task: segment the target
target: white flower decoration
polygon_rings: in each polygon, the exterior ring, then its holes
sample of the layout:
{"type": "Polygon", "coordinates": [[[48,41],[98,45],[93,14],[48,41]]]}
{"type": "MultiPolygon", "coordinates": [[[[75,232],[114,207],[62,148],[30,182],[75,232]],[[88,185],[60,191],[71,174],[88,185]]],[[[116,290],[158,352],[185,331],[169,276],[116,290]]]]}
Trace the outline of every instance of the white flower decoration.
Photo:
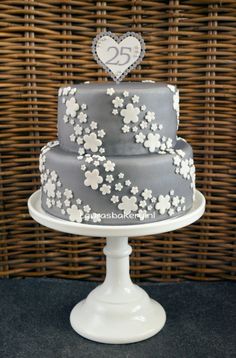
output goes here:
{"type": "Polygon", "coordinates": [[[143,143],[146,137],[141,131],[140,134],[139,132],[136,136],[135,134],[135,139],[136,143],[143,143]]]}
{"type": "Polygon", "coordinates": [[[146,105],[142,105],[141,108],[142,111],[145,111],[146,109],[146,105]]]}
{"type": "Polygon", "coordinates": [[[139,96],[135,95],[132,97],[132,102],[134,103],[138,103],[139,101],[139,96]]]}
{"type": "Polygon", "coordinates": [[[92,216],[91,216],[94,223],[101,222],[101,214],[99,213],[93,213],[92,216]]]}
{"type": "Polygon", "coordinates": [[[57,173],[53,170],[51,173],[51,177],[52,181],[56,181],[58,177],[57,173]]]}
{"type": "Polygon", "coordinates": [[[176,110],[177,118],[179,118],[179,90],[177,90],[173,96],[173,108],[176,110]]]}
{"type": "Polygon", "coordinates": [[[102,129],[100,130],[98,130],[98,137],[99,137],[103,138],[105,135],[106,134],[104,130],[102,129]]]}
{"type": "Polygon", "coordinates": [[[115,190],[117,191],[121,191],[123,187],[124,186],[120,183],[116,183],[118,184],[115,184],[115,190]]]}
{"type": "Polygon", "coordinates": [[[155,112],[148,111],[145,117],[145,120],[146,118],[148,122],[150,122],[155,119],[155,112]]]}
{"type": "Polygon", "coordinates": [[[87,109],[87,105],[83,103],[81,106],[82,111],[83,110],[87,109]]]}
{"type": "Polygon", "coordinates": [[[130,191],[133,195],[137,194],[139,190],[137,186],[133,186],[135,187],[132,187],[130,191]]]}
{"type": "Polygon", "coordinates": [[[146,207],[147,203],[146,204],[146,200],[141,200],[139,204],[139,206],[143,208],[146,207]]]}
{"type": "Polygon", "coordinates": [[[97,169],[92,170],[94,171],[87,171],[85,172],[85,176],[86,178],[84,182],[85,186],[91,186],[92,189],[95,190],[98,188],[98,184],[101,184],[103,182],[103,178],[100,176],[99,175],[99,170],[97,169]]]}
{"type": "Polygon", "coordinates": [[[107,175],[106,177],[106,181],[110,183],[114,181],[114,179],[113,175],[107,175]]]}
{"type": "Polygon", "coordinates": [[[86,123],[87,121],[87,114],[83,112],[80,112],[77,118],[79,119],[81,123],[86,123]]]}
{"type": "Polygon", "coordinates": [[[55,197],[55,193],[56,187],[55,183],[53,183],[51,179],[48,179],[48,180],[44,187],[46,191],[48,197],[55,197]]]}
{"type": "Polygon", "coordinates": [[[70,208],[67,209],[67,212],[69,216],[69,220],[73,222],[76,222],[81,223],[83,219],[83,210],[79,209],[78,208],[74,203],[70,208]]]}
{"type": "Polygon", "coordinates": [[[141,196],[142,195],[145,200],[151,199],[152,197],[152,190],[146,189],[142,192],[141,196]]]}
{"type": "Polygon", "coordinates": [[[151,130],[154,131],[156,131],[158,127],[156,123],[153,123],[151,126],[151,130]]]}
{"type": "Polygon", "coordinates": [[[179,205],[180,201],[178,196],[174,196],[176,197],[173,197],[172,201],[172,205],[176,207],[179,205]]]}
{"type": "Polygon", "coordinates": [[[83,208],[84,212],[88,213],[92,210],[91,209],[89,205],[85,205],[83,208]]]}
{"type": "Polygon", "coordinates": [[[138,127],[137,126],[133,126],[132,130],[133,132],[137,132],[138,131],[138,127]]]}
{"type": "Polygon", "coordinates": [[[118,205],[118,208],[121,210],[123,210],[125,215],[129,215],[132,211],[137,211],[138,207],[136,203],[137,201],[136,197],[134,196],[130,197],[126,196],[123,196],[121,199],[122,202],[118,205]]]}
{"type": "Polygon", "coordinates": [[[181,160],[180,156],[176,155],[173,159],[174,165],[179,166],[181,162],[181,160]]]}
{"type": "Polygon", "coordinates": [[[98,124],[96,123],[98,122],[92,121],[90,124],[91,129],[94,129],[92,130],[97,129],[98,124]]]}
{"type": "Polygon", "coordinates": [[[150,152],[155,152],[155,150],[160,148],[161,145],[160,140],[160,135],[158,133],[154,134],[153,133],[149,133],[147,136],[147,140],[144,142],[144,146],[149,149],[150,152]]]}
{"type": "Polygon", "coordinates": [[[50,199],[48,197],[46,200],[46,204],[48,208],[51,208],[52,204],[50,199]]]}
{"type": "Polygon", "coordinates": [[[96,133],[92,133],[88,135],[84,135],[83,140],[84,138],[84,148],[88,150],[90,149],[93,152],[97,152],[99,147],[102,145],[102,141],[99,139],[97,137],[96,133]]]}
{"type": "Polygon", "coordinates": [[[125,184],[126,186],[130,186],[131,185],[131,181],[128,179],[129,180],[125,180],[125,184]]]}
{"type": "Polygon", "coordinates": [[[128,105],[127,103],[126,109],[122,109],[120,113],[124,118],[123,121],[125,124],[129,124],[130,122],[137,123],[139,119],[138,114],[140,113],[140,109],[138,107],[134,107],[133,104],[129,103],[128,105]]]}
{"type": "Polygon", "coordinates": [[[111,193],[111,186],[106,184],[103,184],[100,188],[101,193],[102,191],[102,195],[106,195],[111,193]]]}
{"type": "Polygon", "coordinates": [[[166,211],[170,209],[171,206],[170,201],[170,196],[168,195],[162,196],[164,195],[159,195],[158,200],[155,206],[155,207],[159,212],[161,215],[165,214],[166,211]]]}
{"type": "Polygon", "coordinates": [[[108,88],[106,92],[108,94],[106,95],[112,96],[115,92],[116,91],[112,88],[108,88]]]}
{"type": "Polygon", "coordinates": [[[180,174],[186,179],[188,175],[190,170],[188,162],[188,160],[186,159],[181,161],[180,170],[180,174]]]}
{"type": "Polygon", "coordinates": [[[66,115],[73,117],[73,118],[76,117],[76,114],[79,109],[79,105],[76,101],[75,97],[72,97],[66,101],[66,115]]]}
{"type": "Polygon", "coordinates": [[[148,124],[146,121],[142,121],[140,124],[140,128],[144,129],[147,128],[148,124]]]}
{"type": "Polygon", "coordinates": [[[115,195],[114,194],[111,198],[111,200],[114,204],[118,202],[119,202],[119,197],[115,195]]]}
{"type": "Polygon", "coordinates": [[[113,115],[117,115],[118,114],[118,110],[117,109],[113,109],[112,112],[113,115]]]}
{"type": "Polygon", "coordinates": [[[142,209],[141,209],[138,210],[138,215],[137,216],[139,217],[140,221],[146,220],[145,219],[147,215],[147,211],[142,209]]]}
{"type": "Polygon", "coordinates": [[[124,133],[128,133],[130,131],[130,127],[128,125],[124,125],[122,128],[122,130],[124,133]]]}
{"type": "Polygon", "coordinates": [[[128,97],[129,96],[129,92],[128,91],[124,91],[123,94],[124,97],[128,97]]]}
{"type": "Polygon", "coordinates": [[[119,179],[123,179],[124,177],[124,173],[119,173],[118,176],[119,179]]]}
{"type": "Polygon", "coordinates": [[[106,172],[112,171],[110,172],[114,171],[115,165],[115,163],[109,160],[107,162],[103,164],[106,172]]]}
{"type": "Polygon", "coordinates": [[[123,102],[125,101],[121,98],[117,96],[118,97],[114,97],[116,98],[112,100],[112,102],[115,108],[123,107],[123,102]]]}
{"type": "Polygon", "coordinates": [[[81,126],[78,124],[74,127],[74,131],[76,135],[81,135],[82,134],[82,130],[83,130],[81,126]]]}

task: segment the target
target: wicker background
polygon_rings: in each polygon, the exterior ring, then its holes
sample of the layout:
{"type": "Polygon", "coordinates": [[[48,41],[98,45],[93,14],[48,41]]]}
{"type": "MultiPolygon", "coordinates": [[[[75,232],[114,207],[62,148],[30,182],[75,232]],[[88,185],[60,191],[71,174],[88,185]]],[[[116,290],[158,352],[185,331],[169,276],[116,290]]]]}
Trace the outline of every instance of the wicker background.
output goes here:
{"type": "Polygon", "coordinates": [[[173,83],[179,85],[181,100],[181,120],[180,133],[193,145],[197,170],[197,186],[205,194],[207,201],[207,212],[199,222],[185,229],[159,236],[151,236],[131,241],[134,249],[132,254],[131,271],[133,279],[158,281],[191,279],[200,280],[235,279],[235,220],[236,194],[234,185],[236,181],[235,144],[235,111],[236,1],[147,1],[125,1],[121,0],[99,1],[59,1],[51,0],[41,1],[1,0],[0,5],[0,64],[1,77],[0,114],[1,165],[0,182],[1,229],[0,246],[0,277],[49,276],[93,280],[103,280],[105,271],[105,263],[102,251],[104,239],[70,236],[47,229],[35,223],[29,216],[27,209],[27,199],[39,186],[38,158],[40,147],[56,137],[57,89],[62,84],[89,80],[106,79],[106,76],[92,58],[90,46],[93,38],[100,30],[109,30],[119,34],[132,30],[141,32],[145,40],[147,51],[141,66],[128,76],[131,80],[150,79],[173,83]]]}

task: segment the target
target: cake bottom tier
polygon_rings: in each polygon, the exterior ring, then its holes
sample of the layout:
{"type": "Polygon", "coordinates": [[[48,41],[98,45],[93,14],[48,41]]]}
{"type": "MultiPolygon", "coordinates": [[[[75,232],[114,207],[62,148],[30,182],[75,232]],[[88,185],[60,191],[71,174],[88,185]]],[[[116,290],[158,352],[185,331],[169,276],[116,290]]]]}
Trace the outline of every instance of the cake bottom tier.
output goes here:
{"type": "Polygon", "coordinates": [[[93,224],[116,225],[139,224],[158,221],[183,214],[192,207],[195,185],[195,171],[192,156],[191,146],[183,140],[179,139],[174,149],[167,153],[159,154],[105,157],[100,155],[91,155],[81,156],[62,150],[57,142],[50,143],[42,149],[40,157],[40,164],[42,191],[42,207],[48,213],[60,218],[71,221],[93,224]]]}

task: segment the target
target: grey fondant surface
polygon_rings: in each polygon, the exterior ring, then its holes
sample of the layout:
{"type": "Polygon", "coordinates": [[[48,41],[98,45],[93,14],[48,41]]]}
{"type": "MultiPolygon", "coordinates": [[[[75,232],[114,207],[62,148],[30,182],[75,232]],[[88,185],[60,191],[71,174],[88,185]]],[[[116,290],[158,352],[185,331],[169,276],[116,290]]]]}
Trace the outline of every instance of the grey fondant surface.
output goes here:
{"type": "MultiPolygon", "coordinates": [[[[138,116],[140,121],[145,118],[146,111],[155,112],[155,119],[151,122],[164,127],[157,132],[162,136],[172,139],[173,146],[175,145],[176,137],[177,120],[176,111],[173,107],[173,98],[174,94],[166,84],[162,83],[156,83],[124,82],[117,84],[113,82],[109,82],[97,83],[81,84],[73,86],[75,93],[67,93],[63,95],[63,89],[60,90],[60,94],[58,98],[58,137],[61,147],[65,150],[73,152],[77,152],[80,146],[76,141],[71,141],[70,137],[74,132],[73,126],[79,123],[78,115],[80,111],[86,114],[89,122],[96,121],[99,128],[104,130],[106,134],[103,140],[103,146],[107,156],[122,155],[143,154],[148,153],[148,149],[141,145],[137,145],[134,137],[136,133],[131,131],[128,133],[122,133],[123,118],[120,114],[121,108],[125,109],[127,104],[131,103],[135,107],[139,108],[140,112],[138,116]],[[66,114],[66,101],[74,97],[79,106],[75,116],[71,121],[75,123],[70,123],[70,119],[65,124],[64,117],[66,114]],[[123,107],[117,109],[119,113],[116,115],[112,114],[112,110],[115,109],[112,102],[117,96],[123,99],[123,107]],[[109,95],[105,92],[111,87],[115,91],[113,95],[109,95]],[[133,103],[132,99],[135,95],[139,97],[138,103],[133,103]],[[87,105],[85,110],[80,109],[82,104],[87,105]],[[129,95],[124,97],[124,91],[128,91],[129,95]],[[144,104],[146,108],[143,112],[141,108],[144,104]]],[[[149,128],[145,128],[141,131],[145,134],[150,132],[149,128]]],[[[141,130],[138,123],[139,131],[141,130]]]]}
{"type": "MultiPolygon", "coordinates": [[[[179,212],[175,206],[173,216],[179,215],[191,207],[193,198],[193,189],[191,186],[191,179],[187,179],[180,175],[175,173],[175,168],[173,164],[173,159],[176,154],[152,154],[135,156],[131,155],[110,157],[106,157],[105,162],[110,160],[116,164],[113,172],[105,172],[103,160],[95,168],[94,163],[89,163],[85,162],[86,156],[79,157],[75,154],[65,151],[58,145],[45,152],[45,167],[44,171],[47,178],[50,177],[52,170],[57,173],[61,186],[52,190],[51,197],[47,193],[44,188],[48,179],[45,181],[42,192],[42,207],[49,213],[63,219],[68,219],[67,208],[75,205],[82,210],[88,204],[91,208],[91,212],[102,214],[101,224],[112,224],[116,225],[133,224],[163,220],[169,218],[168,209],[164,214],[160,214],[155,208],[156,203],[152,203],[150,199],[146,199],[147,205],[153,205],[153,209],[147,212],[151,215],[141,222],[138,218],[133,216],[121,217],[122,211],[118,207],[118,203],[111,202],[111,197],[115,195],[119,196],[119,203],[124,196],[132,197],[137,197],[137,205],[143,199],[142,192],[146,189],[152,190],[152,196],[157,198],[161,195],[165,196],[170,195],[172,200],[174,196],[184,197],[185,201],[183,205],[178,205],[182,208],[179,212]],[[84,184],[85,178],[85,173],[96,168],[103,179],[103,183],[99,184],[98,189],[94,190],[84,184]],[[111,186],[111,193],[105,195],[99,190],[104,183],[108,184],[105,180],[106,175],[112,175],[115,179],[111,186]],[[66,188],[73,192],[73,198],[68,199],[67,206],[64,205],[66,198],[63,194],[66,188]],[[62,207],[58,208],[56,205],[57,200],[56,195],[56,191],[61,192],[61,197],[62,207]],[[133,186],[139,188],[139,192],[135,196],[130,191],[133,186]],[[114,190],[115,183],[120,183],[123,187],[121,191],[114,190]],[[124,178],[118,179],[118,173],[124,173],[124,178]],[[125,183],[129,179],[131,183],[128,187],[125,183]],[[85,165],[86,169],[81,171],[81,165],[85,165]],[[82,202],[78,204],[75,200],[79,198],[82,202]],[[49,199],[51,208],[47,204],[47,199],[49,199]],[[61,210],[66,210],[63,215],[61,210]],[[111,213],[116,217],[110,217],[111,213]],[[171,190],[175,192],[170,194],[171,190]]],[[[175,150],[181,149],[185,154],[185,159],[192,158],[192,151],[191,147],[187,142],[180,139],[176,145],[175,150]]],[[[93,220],[89,219],[87,222],[93,224],[93,220]]]]}

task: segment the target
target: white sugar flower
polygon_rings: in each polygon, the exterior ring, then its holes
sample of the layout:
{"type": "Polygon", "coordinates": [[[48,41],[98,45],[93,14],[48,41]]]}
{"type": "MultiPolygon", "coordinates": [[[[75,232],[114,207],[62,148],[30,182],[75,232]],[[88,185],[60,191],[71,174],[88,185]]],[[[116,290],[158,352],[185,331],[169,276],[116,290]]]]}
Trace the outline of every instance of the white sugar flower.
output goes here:
{"type": "Polygon", "coordinates": [[[171,216],[175,215],[174,214],[174,209],[172,208],[171,207],[168,211],[168,215],[171,216]]]}
{"type": "Polygon", "coordinates": [[[66,101],[66,115],[73,117],[73,118],[76,117],[76,113],[79,109],[79,105],[76,101],[75,97],[71,97],[70,99],[66,101]]]}
{"type": "Polygon", "coordinates": [[[136,135],[135,136],[136,143],[143,143],[146,137],[141,131],[140,133],[139,133],[136,135]]]}
{"type": "Polygon", "coordinates": [[[152,190],[146,189],[142,192],[141,196],[142,195],[145,200],[151,199],[152,197],[152,190]]]}
{"type": "Polygon", "coordinates": [[[87,109],[87,105],[83,103],[81,106],[82,111],[83,110],[87,109]]]}
{"type": "Polygon", "coordinates": [[[179,90],[177,90],[173,96],[173,108],[175,109],[177,116],[178,119],[179,117],[179,90]]]}
{"type": "Polygon", "coordinates": [[[103,137],[105,136],[105,132],[102,128],[101,130],[98,130],[98,137],[104,138],[103,137]]]}
{"type": "Polygon", "coordinates": [[[94,223],[101,222],[101,214],[100,213],[96,213],[94,212],[91,217],[94,223]]]}
{"type": "Polygon", "coordinates": [[[143,209],[139,209],[138,211],[138,215],[137,216],[139,217],[140,221],[146,220],[145,219],[147,215],[147,211],[143,209]]]}
{"type": "Polygon", "coordinates": [[[114,179],[113,175],[107,175],[106,177],[106,181],[110,183],[113,181],[114,181],[114,179]]]}
{"type": "Polygon", "coordinates": [[[89,205],[85,205],[83,208],[84,212],[88,213],[92,210],[91,209],[89,205]]]}
{"type": "Polygon", "coordinates": [[[140,207],[144,208],[147,204],[145,200],[141,200],[139,204],[140,207]]]}
{"type": "Polygon", "coordinates": [[[156,131],[158,127],[156,123],[153,123],[151,126],[151,130],[154,131],[156,131]]]}
{"type": "Polygon", "coordinates": [[[139,101],[139,96],[135,95],[132,97],[132,102],[134,103],[138,103],[139,101]]]}
{"type": "Polygon", "coordinates": [[[124,178],[124,173],[119,173],[118,176],[119,180],[120,179],[124,178]]]}
{"type": "Polygon", "coordinates": [[[102,191],[102,195],[106,195],[111,193],[111,186],[106,184],[103,184],[100,188],[101,193],[102,191]]]}
{"type": "Polygon", "coordinates": [[[71,89],[71,87],[69,86],[62,89],[62,91],[63,95],[67,96],[69,93],[71,89]]]}
{"type": "Polygon", "coordinates": [[[114,171],[115,165],[115,163],[109,160],[107,162],[103,164],[106,172],[112,171],[110,172],[114,171]]]}
{"type": "Polygon", "coordinates": [[[131,188],[130,192],[135,195],[136,194],[137,194],[139,190],[137,186],[135,186],[131,188]]]}
{"type": "Polygon", "coordinates": [[[179,205],[180,201],[178,196],[174,196],[176,197],[173,197],[172,202],[173,206],[177,207],[179,205]]]}
{"type": "Polygon", "coordinates": [[[167,148],[171,148],[172,146],[172,139],[170,138],[168,138],[166,142],[166,144],[167,148]]]}
{"type": "Polygon", "coordinates": [[[140,124],[140,128],[144,129],[147,128],[148,124],[146,121],[142,121],[140,124]]]}
{"type": "Polygon", "coordinates": [[[122,128],[122,130],[124,133],[128,133],[130,131],[130,127],[128,125],[124,125],[122,128]]]}
{"type": "Polygon", "coordinates": [[[124,186],[120,183],[116,183],[118,184],[115,184],[115,190],[117,191],[121,191],[123,187],[124,186]]]}
{"type": "Polygon", "coordinates": [[[124,97],[128,97],[129,96],[129,92],[128,91],[124,91],[123,94],[124,97]]]}
{"type": "Polygon", "coordinates": [[[103,178],[100,176],[99,175],[99,170],[97,169],[92,170],[94,171],[87,171],[85,172],[85,176],[86,178],[84,182],[85,186],[91,186],[92,189],[95,190],[98,188],[98,184],[101,184],[103,182],[103,178]]]}
{"type": "Polygon", "coordinates": [[[173,159],[174,165],[179,166],[181,162],[181,160],[180,156],[176,155],[173,159]]]}
{"type": "Polygon", "coordinates": [[[78,153],[82,156],[85,152],[84,148],[79,148],[78,153]]]}
{"type": "Polygon", "coordinates": [[[112,112],[113,115],[117,115],[118,114],[118,110],[117,109],[113,109],[112,112]]]}
{"type": "Polygon", "coordinates": [[[155,119],[155,112],[148,111],[145,117],[145,120],[146,118],[148,122],[150,122],[155,119]]]}
{"type": "Polygon", "coordinates": [[[55,197],[55,193],[56,187],[55,183],[53,183],[51,179],[48,179],[48,180],[44,187],[46,191],[48,197],[55,197]]]}
{"type": "Polygon", "coordinates": [[[125,124],[129,124],[130,122],[137,123],[139,118],[138,116],[140,112],[140,109],[138,107],[134,107],[133,104],[129,103],[128,105],[127,103],[126,109],[122,109],[120,113],[124,118],[123,121],[125,124]]]}
{"type": "Polygon", "coordinates": [[[83,138],[82,137],[78,137],[76,141],[78,145],[79,143],[79,145],[83,144],[83,138]]]}
{"type": "Polygon", "coordinates": [[[70,141],[75,142],[76,137],[75,134],[71,134],[70,137],[70,141]]]}
{"type": "Polygon", "coordinates": [[[181,161],[180,170],[180,174],[186,179],[188,175],[190,170],[188,162],[188,160],[186,159],[181,161]]]}
{"type": "Polygon", "coordinates": [[[78,116],[77,117],[80,121],[82,123],[86,123],[87,121],[87,114],[83,112],[80,112],[78,116]]]}
{"type": "Polygon", "coordinates": [[[86,163],[90,163],[93,162],[93,158],[91,156],[87,156],[89,157],[86,157],[85,161],[86,163]]]}
{"type": "Polygon", "coordinates": [[[119,202],[119,197],[115,195],[114,194],[111,198],[111,200],[114,204],[118,202],[119,202]]]}
{"type": "Polygon", "coordinates": [[[74,127],[74,131],[76,135],[81,135],[82,134],[82,130],[83,130],[81,126],[78,124],[74,127]]]}
{"type": "Polygon", "coordinates": [[[73,222],[76,222],[81,223],[83,219],[83,210],[79,209],[78,208],[74,203],[70,208],[67,209],[67,212],[69,216],[69,220],[73,222]]]}
{"type": "Polygon", "coordinates": [[[132,130],[133,132],[137,132],[138,131],[138,127],[137,126],[133,126],[132,130]]]}
{"type": "Polygon", "coordinates": [[[125,215],[129,215],[132,211],[137,211],[138,207],[136,203],[137,201],[136,197],[134,196],[130,197],[126,196],[123,196],[121,199],[122,202],[118,205],[118,208],[121,210],[123,210],[125,215]]]}
{"type": "Polygon", "coordinates": [[[99,147],[102,145],[102,141],[99,139],[97,137],[96,133],[92,133],[88,135],[85,135],[83,138],[85,143],[84,146],[85,149],[89,149],[93,152],[97,152],[99,147]]]}
{"type": "Polygon", "coordinates": [[[149,149],[150,152],[155,152],[155,150],[160,148],[161,145],[160,140],[160,135],[158,133],[154,134],[153,133],[149,133],[147,136],[147,140],[144,142],[144,146],[149,149]]]}
{"type": "Polygon", "coordinates": [[[130,186],[131,185],[131,181],[128,179],[129,180],[125,180],[125,184],[126,186],[130,186]]]}
{"type": "Polygon", "coordinates": [[[146,106],[144,105],[142,105],[141,108],[142,111],[145,111],[146,110],[146,106]]]}
{"type": "Polygon", "coordinates": [[[97,128],[98,125],[97,122],[93,121],[90,123],[91,130],[92,128],[93,130],[97,128]]]}
{"type": "Polygon", "coordinates": [[[52,204],[50,199],[48,197],[46,200],[46,204],[48,208],[51,208],[52,204]]]}
{"type": "Polygon", "coordinates": [[[68,199],[64,200],[64,205],[67,207],[71,206],[70,205],[70,201],[71,200],[68,199]]]}
{"type": "Polygon", "coordinates": [[[63,207],[62,206],[62,202],[59,200],[56,201],[56,206],[59,208],[63,207]]]}
{"type": "Polygon", "coordinates": [[[161,215],[165,214],[166,211],[170,209],[171,206],[170,201],[170,196],[168,195],[162,196],[164,195],[159,195],[158,200],[155,206],[155,207],[159,212],[161,215]]]}
{"type": "Polygon", "coordinates": [[[123,107],[123,102],[125,101],[121,98],[117,96],[118,97],[114,97],[116,98],[112,100],[112,102],[115,108],[123,107]]]}
{"type": "Polygon", "coordinates": [[[51,177],[52,181],[56,181],[58,177],[57,173],[53,170],[51,173],[51,177]]]}
{"type": "Polygon", "coordinates": [[[106,92],[108,94],[106,95],[112,96],[115,92],[116,91],[112,88],[108,88],[106,92]]]}

